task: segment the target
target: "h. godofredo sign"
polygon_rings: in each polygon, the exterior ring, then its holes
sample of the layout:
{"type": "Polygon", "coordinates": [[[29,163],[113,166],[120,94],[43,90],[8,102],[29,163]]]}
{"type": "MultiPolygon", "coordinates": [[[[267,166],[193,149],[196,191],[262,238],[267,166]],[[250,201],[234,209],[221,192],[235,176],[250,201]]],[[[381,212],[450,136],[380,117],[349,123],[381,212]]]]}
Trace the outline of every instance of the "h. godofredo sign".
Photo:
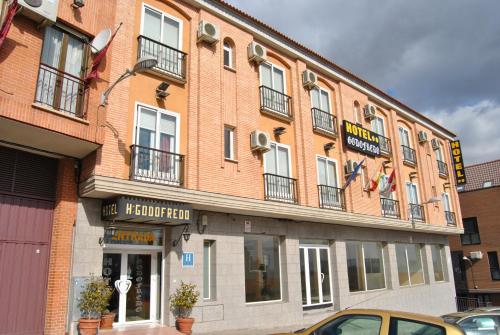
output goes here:
{"type": "Polygon", "coordinates": [[[362,127],[352,123],[344,119],[343,124],[343,128],[344,142],[347,147],[353,150],[358,151],[371,156],[380,156],[380,151],[379,138],[377,134],[373,132],[362,127]]]}
{"type": "Polygon", "coordinates": [[[110,220],[134,222],[160,223],[183,224],[192,223],[193,211],[191,207],[185,204],[149,199],[136,198],[134,197],[121,196],[116,198],[103,201],[102,208],[102,220],[110,220]]]}

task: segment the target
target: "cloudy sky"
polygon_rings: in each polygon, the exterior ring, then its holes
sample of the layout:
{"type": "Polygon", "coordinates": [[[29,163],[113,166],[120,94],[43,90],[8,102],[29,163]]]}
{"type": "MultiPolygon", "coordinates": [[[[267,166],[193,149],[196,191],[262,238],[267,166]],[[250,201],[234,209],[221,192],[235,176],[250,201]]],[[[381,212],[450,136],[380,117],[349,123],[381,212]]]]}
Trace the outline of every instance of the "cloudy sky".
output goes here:
{"type": "Polygon", "coordinates": [[[412,1],[390,0],[226,0],[231,4],[258,18],[294,39],[349,70],[452,130],[461,139],[466,165],[500,158],[500,0],[424,0],[412,1]]]}

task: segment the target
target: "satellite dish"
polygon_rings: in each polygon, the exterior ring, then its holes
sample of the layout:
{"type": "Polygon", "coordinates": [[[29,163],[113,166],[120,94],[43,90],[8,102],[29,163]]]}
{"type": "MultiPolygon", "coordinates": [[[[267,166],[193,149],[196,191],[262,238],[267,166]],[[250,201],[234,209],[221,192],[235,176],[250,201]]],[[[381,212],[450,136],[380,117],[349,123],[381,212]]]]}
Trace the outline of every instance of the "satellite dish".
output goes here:
{"type": "Polygon", "coordinates": [[[112,33],[111,29],[107,28],[104,29],[98,33],[91,43],[91,49],[92,53],[98,53],[109,43],[112,33]]]}

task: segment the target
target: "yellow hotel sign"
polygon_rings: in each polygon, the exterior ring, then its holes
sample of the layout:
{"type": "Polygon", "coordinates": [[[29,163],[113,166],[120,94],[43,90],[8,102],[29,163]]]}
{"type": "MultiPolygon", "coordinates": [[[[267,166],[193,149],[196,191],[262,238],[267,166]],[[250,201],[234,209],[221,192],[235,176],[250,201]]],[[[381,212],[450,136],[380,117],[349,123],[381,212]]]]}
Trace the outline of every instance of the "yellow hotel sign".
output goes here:
{"type": "Polygon", "coordinates": [[[465,167],[463,163],[463,156],[459,140],[455,140],[455,141],[450,142],[454,170],[455,171],[456,181],[457,185],[462,185],[466,184],[465,167]]]}

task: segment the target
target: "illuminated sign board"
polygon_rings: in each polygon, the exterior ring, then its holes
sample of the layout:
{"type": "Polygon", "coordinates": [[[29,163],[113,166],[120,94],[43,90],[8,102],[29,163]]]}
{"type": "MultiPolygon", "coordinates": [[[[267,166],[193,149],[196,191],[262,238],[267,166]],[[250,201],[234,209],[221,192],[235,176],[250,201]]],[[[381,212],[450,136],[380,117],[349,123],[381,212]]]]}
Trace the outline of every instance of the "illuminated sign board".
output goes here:
{"type": "Polygon", "coordinates": [[[180,224],[192,223],[193,213],[193,209],[189,206],[185,204],[163,201],[152,199],[147,199],[123,196],[112,199],[103,201],[101,213],[103,220],[151,223],[180,224]]]}
{"type": "Polygon", "coordinates": [[[452,158],[454,170],[455,171],[456,181],[457,185],[462,185],[466,184],[465,167],[463,163],[463,157],[459,139],[455,141],[451,141],[450,144],[452,154],[452,158]]]}
{"type": "Polygon", "coordinates": [[[380,150],[379,139],[378,134],[345,120],[343,122],[343,128],[344,142],[347,147],[353,150],[372,156],[380,156],[380,150]]]}

